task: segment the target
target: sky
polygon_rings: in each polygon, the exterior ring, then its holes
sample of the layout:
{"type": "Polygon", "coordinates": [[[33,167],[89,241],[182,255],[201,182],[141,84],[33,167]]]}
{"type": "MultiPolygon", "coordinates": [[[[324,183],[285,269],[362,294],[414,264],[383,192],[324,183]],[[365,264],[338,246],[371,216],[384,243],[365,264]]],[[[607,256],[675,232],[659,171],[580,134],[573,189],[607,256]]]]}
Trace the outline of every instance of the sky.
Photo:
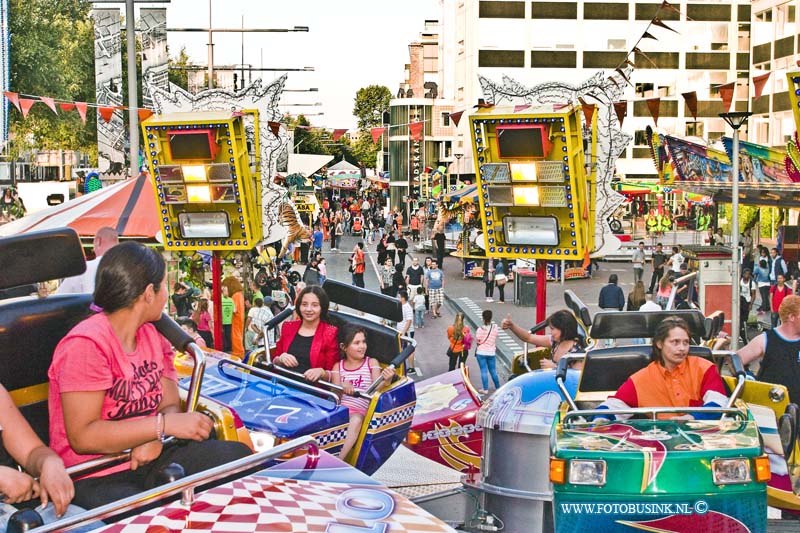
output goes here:
{"type": "MultiPolygon", "coordinates": [[[[295,26],[309,26],[309,32],[283,33],[244,33],[244,63],[259,67],[269,68],[290,68],[315,67],[315,72],[289,72],[285,89],[319,88],[319,92],[289,92],[284,95],[283,103],[323,104],[319,106],[286,107],[291,114],[324,112],[323,116],[308,116],[314,126],[355,129],[357,121],[352,112],[357,89],[373,84],[386,85],[394,95],[404,78],[404,66],[408,61],[408,44],[417,39],[426,19],[439,19],[439,0],[406,0],[399,2],[380,0],[291,0],[278,2],[274,0],[211,0],[212,28],[241,28],[243,15],[245,28],[291,28],[295,26]]],[[[173,0],[167,6],[167,24],[169,28],[209,27],[208,0],[173,0]]],[[[173,57],[185,45],[190,58],[196,63],[207,64],[207,33],[170,32],[167,40],[173,57]]],[[[243,63],[241,33],[214,33],[214,65],[243,63]]],[[[280,76],[283,72],[263,72],[262,79],[270,81],[280,76]]],[[[260,74],[252,72],[254,79],[260,74]]]]}

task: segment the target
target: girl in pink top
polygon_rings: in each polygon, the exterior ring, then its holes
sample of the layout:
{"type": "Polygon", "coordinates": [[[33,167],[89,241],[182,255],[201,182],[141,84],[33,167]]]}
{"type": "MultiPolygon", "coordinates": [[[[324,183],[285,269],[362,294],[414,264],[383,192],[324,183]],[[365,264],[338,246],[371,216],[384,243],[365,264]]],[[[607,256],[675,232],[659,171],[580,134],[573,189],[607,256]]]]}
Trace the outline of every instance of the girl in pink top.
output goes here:
{"type": "Polygon", "coordinates": [[[241,443],[207,440],[213,428],[212,420],[200,412],[181,412],[172,348],[150,322],[160,318],[167,300],[165,259],[154,250],[134,242],[127,242],[113,247],[103,255],[97,271],[94,301],[103,311],[79,323],[57,345],[48,374],[49,380],[50,444],[68,467],[103,455],[131,449],[131,461],[75,481],[75,503],[85,508],[93,508],[128,497],[156,485],[159,470],[170,463],[177,463],[190,475],[245,456],[251,451],[241,443]],[[168,446],[161,445],[164,436],[173,436],[189,442],[168,446]]]}
{"type": "Polygon", "coordinates": [[[387,367],[381,370],[380,363],[376,360],[366,356],[367,345],[365,329],[355,326],[351,326],[344,329],[342,340],[340,347],[345,357],[335,365],[332,371],[332,383],[343,386],[344,394],[341,399],[341,404],[349,408],[350,416],[346,439],[338,456],[345,461],[357,438],[369,405],[369,399],[353,397],[355,391],[365,392],[381,375],[388,384],[394,375],[394,369],[387,367]]]}
{"type": "Polygon", "coordinates": [[[480,368],[482,387],[484,387],[478,392],[485,395],[488,391],[488,376],[490,374],[496,389],[500,387],[500,383],[496,370],[496,344],[499,328],[496,324],[492,322],[492,311],[487,309],[482,312],[483,324],[476,332],[475,341],[477,346],[476,351],[476,358],[480,368]]]}

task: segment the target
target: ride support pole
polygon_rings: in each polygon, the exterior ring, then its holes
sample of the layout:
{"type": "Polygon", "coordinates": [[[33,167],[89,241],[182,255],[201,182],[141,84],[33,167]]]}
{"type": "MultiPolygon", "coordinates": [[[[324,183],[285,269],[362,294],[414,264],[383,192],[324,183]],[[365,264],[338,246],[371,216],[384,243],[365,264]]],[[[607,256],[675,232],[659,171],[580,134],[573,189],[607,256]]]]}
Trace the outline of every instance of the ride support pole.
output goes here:
{"type": "Polygon", "coordinates": [[[539,258],[536,262],[537,280],[536,307],[536,323],[542,322],[546,316],[546,297],[547,289],[546,285],[547,281],[547,261],[539,258]]]}
{"type": "Polygon", "coordinates": [[[214,251],[212,257],[212,299],[213,303],[214,339],[214,349],[220,352],[223,348],[222,312],[221,309],[221,280],[222,272],[221,255],[220,251],[214,251]]]}

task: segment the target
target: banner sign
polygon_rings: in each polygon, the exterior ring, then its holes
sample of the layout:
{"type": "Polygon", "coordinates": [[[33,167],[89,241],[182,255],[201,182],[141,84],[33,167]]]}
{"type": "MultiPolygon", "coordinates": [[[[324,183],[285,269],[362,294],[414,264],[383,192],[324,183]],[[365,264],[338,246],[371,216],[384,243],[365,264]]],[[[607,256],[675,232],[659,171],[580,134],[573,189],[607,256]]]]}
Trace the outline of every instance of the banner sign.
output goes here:
{"type": "Polygon", "coordinates": [[[150,87],[157,87],[168,90],[168,65],[166,13],[166,8],[141,8],[139,21],[142,52],[142,63],[143,79],[147,81],[143,82],[143,94],[142,107],[152,109],[153,105],[150,87]]]}
{"type": "MultiPolygon", "coordinates": [[[[122,83],[121,30],[119,9],[93,10],[95,41],[95,59],[96,103],[101,106],[123,106],[122,83]]],[[[109,120],[105,120],[98,111],[97,124],[98,150],[98,166],[101,173],[122,173],[127,166],[125,151],[125,129],[121,109],[115,109],[109,120]]]]}

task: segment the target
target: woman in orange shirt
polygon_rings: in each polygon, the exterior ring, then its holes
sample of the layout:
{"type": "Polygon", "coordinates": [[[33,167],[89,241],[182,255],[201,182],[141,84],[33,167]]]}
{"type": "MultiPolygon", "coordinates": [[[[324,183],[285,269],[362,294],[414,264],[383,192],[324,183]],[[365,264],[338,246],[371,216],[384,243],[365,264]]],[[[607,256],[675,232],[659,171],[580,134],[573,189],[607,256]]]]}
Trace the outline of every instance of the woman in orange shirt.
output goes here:
{"type": "Polygon", "coordinates": [[[244,325],[246,313],[244,298],[243,286],[239,280],[233,276],[229,276],[223,280],[222,285],[228,288],[228,293],[234,302],[235,306],[231,327],[231,334],[232,346],[231,355],[236,357],[243,358],[245,353],[243,340],[244,336],[244,325]]]}
{"type": "Polygon", "coordinates": [[[468,326],[464,325],[464,314],[461,312],[457,312],[453,325],[449,326],[447,330],[447,334],[450,345],[448,352],[449,362],[449,371],[455,370],[457,366],[465,363],[468,355],[469,345],[471,342],[471,332],[468,326]]]}

